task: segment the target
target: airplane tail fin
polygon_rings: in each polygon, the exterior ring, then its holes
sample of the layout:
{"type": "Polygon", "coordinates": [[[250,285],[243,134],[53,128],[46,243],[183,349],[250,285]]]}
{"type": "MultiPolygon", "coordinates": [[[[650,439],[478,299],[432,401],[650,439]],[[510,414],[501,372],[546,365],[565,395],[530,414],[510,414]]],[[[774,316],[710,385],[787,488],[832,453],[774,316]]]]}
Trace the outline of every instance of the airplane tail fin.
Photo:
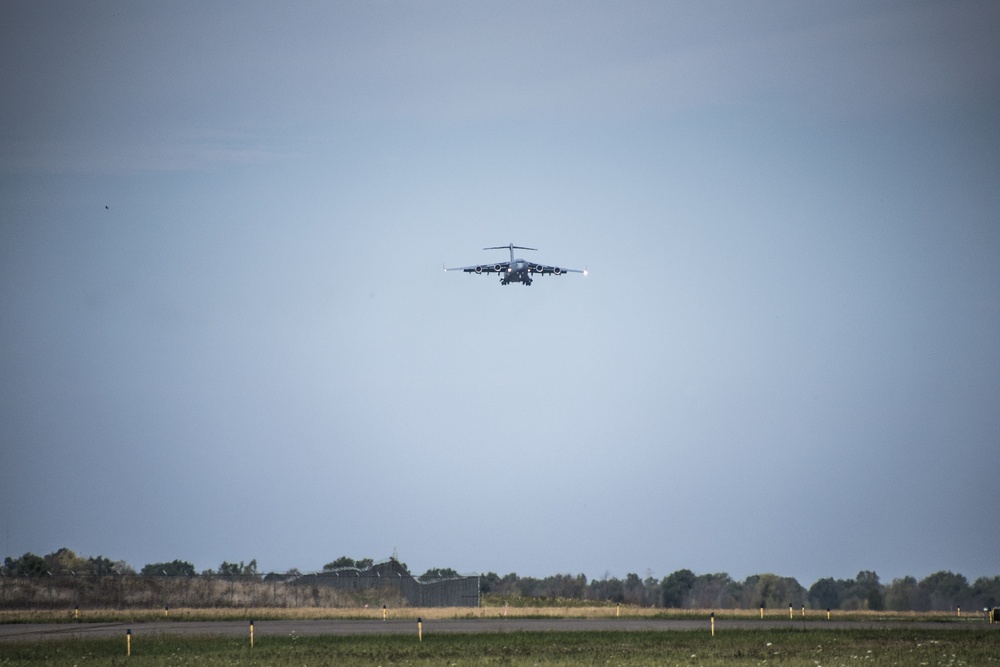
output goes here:
{"type": "Polygon", "coordinates": [[[513,259],[514,261],[513,252],[514,249],[520,249],[536,251],[538,249],[520,246],[517,246],[512,243],[509,244],[504,246],[500,246],[484,248],[484,250],[493,249],[509,249],[510,253],[510,258],[513,263],[513,259]]]}

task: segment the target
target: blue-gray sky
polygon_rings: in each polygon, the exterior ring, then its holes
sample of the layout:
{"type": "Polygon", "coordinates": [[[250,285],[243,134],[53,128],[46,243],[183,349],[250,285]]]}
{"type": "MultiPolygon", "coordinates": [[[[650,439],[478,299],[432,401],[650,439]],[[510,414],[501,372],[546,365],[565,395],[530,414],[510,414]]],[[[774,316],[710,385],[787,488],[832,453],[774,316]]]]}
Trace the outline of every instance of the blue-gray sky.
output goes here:
{"type": "Polygon", "coordinates": [[[1000,572],[1000,40],[1000,6],[993,2],[170,2],[7,2],[0,28],[0,484],[5,556],[68,548],[141,565],[180,557],[201,569],[254,558],[262,570],[316,569],[340,556],[386,558],[394,551],[418,574],[431,567],[502,573],[664,576],[675,570],[794,576],[802,583],[874,569],[884,580],[948,569],[973,578],[1000,572]],[[511,243],[538,248],[537,261],[590,269],[590,275],[540,278],[530,288],[440,269],[506,257],[482,247],[511,243]]]}

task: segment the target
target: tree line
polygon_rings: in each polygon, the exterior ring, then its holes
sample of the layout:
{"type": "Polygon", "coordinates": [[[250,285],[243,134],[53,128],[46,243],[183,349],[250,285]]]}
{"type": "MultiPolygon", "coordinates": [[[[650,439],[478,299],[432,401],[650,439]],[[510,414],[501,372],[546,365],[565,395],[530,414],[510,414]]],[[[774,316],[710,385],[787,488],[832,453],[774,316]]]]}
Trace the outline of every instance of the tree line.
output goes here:
{"type": "MultiPolygon", "coordinates": [[[[840,610],[947,611],[959,608],[970,610],[1000,607],[1000,576],[978,578],[971,583],[963,575],[947,571],[939,571],[919,580],[911,576],[897,578],[886,584],[872,571],[861,571],[852,579],[822,578],[806,589],[794,578],[769,573],[752,575],[739,582],[725,573],[696,574],[688,569],[680,569],[660,579],[630,573],[624,578],[589,579],[584,575],[558,574],[543,578],[519,577],[515,572],[501,576],[492,572],[479,576],[482,595],[503,600],[508,603],[529,605],[554,601],[607,602],[638,606],[689,609],[780,609],[785,607],[840,610]]],[[[301,574],[296,568],[282,574],[258,572],[257,560],[221,563],[217,569],[204,570],[199,574],[192,563],[179,560],[146,564],[138,572],[125,562],[100,556],[84,558],[65,548],[44,556],[27,553],[19,558],[5,558],[0,574],[6,577],[85,576],[101,577],[108,576],[178,577],[221,576],[268,580],[275,577],[285,578],[301,574]]],[[[323,565],[323,572],[352,567],[364,571],[375,563],[372,558],[356,559],[345,556],[323,565]]],[[[424,581],[459,576],[452,568],[431,568],[417,579],[424,581]]]]}
{"type": "Polygon", "coordinates": [[[806,607],[812,609],[894,611],[952,611],[959,608],[973,610],[1000,606],[1000,576],[978,578],[970,584],[965,576],[947,571],[936,572],[919,581],[911,576],[898,578],[885,585],[874,571],[862,571],[853,579],[822,578],[806,589],[794,578],[769,573],[752,575],[739,582],[725,573],[696,574],[688,569],[681,569],[661,579],[644,578],[630,572],[624,579],[610,578],[589,581],[584,575],[556,575],[540,579],[509,574],[502,577],[490,572],[483,576],[481,584],[484,593],[505,597],[607,601],[631,605],[687,609],[774,609],[806,607]]]}

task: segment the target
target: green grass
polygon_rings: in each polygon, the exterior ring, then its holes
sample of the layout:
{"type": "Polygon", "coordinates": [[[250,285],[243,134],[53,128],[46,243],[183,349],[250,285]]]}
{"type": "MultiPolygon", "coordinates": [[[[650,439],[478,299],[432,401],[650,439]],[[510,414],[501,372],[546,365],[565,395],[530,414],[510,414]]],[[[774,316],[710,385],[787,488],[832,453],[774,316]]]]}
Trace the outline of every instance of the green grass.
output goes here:
{"type": "Polygon", "coordinates": [[[245,639],[210,637],[185,638],[168,636],[132,637],[132,656],[127,658],[124,638],[93,640],[65,639],[43,642],[5,642],[0,645],[0,666],[71,665],[167,666],[190,665],[262,665],[282,667],[397,665],[420,666],[497,665],[534,667],[676,665],[732,666],[769,665],[821,667],[851,666],[1000,666],[1000,632],[985,627],[980,629],[918,629],[908,628],[833,630],[730,630],[712,637],[708,632],[615,632],[454,634],[426,635],[421,643],[411,636],[345,637],[261,637],[252,650],[245,639]]]}

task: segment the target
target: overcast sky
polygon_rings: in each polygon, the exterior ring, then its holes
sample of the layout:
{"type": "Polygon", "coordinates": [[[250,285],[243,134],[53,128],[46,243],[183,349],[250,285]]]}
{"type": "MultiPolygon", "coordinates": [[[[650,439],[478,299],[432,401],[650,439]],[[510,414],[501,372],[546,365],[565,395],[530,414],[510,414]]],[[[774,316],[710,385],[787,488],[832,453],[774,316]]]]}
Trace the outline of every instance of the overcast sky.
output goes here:
{"type": "Polygon", "coordinates": [[[1000,9],[996,2],[573,2],[5,2],[0,35],[0,495],[4,555],[72,550],[142,565],[182,558],[201,570],[255,558],[261,571],[316,570],[339,556],[388,558],[395,550],[417,575],[432,567],[525,575],[664,576],[676,570],[792,576],[804,585],[874,569],[883,580],[950,569],[973,578],[1000,574],[1000,9]],[[590,271],[503,287],[494,278],[440,270],[508,257],[482,248],[510,243],[539,248],[524,258],[590,271]]]}

